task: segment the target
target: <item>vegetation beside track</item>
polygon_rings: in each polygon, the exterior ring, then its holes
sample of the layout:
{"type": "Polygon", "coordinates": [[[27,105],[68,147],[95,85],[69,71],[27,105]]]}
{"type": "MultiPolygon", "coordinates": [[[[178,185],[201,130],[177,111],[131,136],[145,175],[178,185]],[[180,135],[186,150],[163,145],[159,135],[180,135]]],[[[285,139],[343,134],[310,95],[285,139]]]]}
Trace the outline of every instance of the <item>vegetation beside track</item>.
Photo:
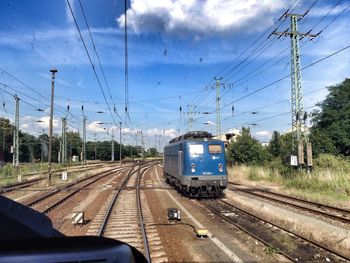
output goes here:
{"type": "MultiPolygon", "coordinates": [[[[281,134],[277,131],[273,132],[270,140],[267,146],[262,146],[260,142],[252,136],[249,128],[242,128],[242,136],[228,146],[227,155],[230,164],[238,164],[239,166],[230,171],[231,180],[259,181],[261,185],[263,181],[282,186],[300,196],[321,201],[331,201],[329,202],[350,200],[350,105],[349,101],[350,95],[350,79],[345,79],[342,83],[328,87],[327,88],[329,92],[324,101],[317,104],[319,108],[304,116],[306,118],[311,117],[310,126],[308,130],[308,141],[312,143],[313,157],[314,157],[312,171],[307,173],[305,165],[301,165],[302,170],[285,164],[285,156],[296,155],[296,147],[292,152],[292,132],[281,134]]],[[[304,151],[304,161],[306,164],[306,155],[304,151]]]]}
{"type": "Polygon", "coordinates": [[[269,165],[240,165],[228,168],[229,176],[230,181],[248,183],[253,183],[261,185],[270,184],[277,185],[287,190],[292,194],[304,198],[316,201],[328,203],[332,204],[340,202],[345,202],[350,200],[350,162],[339,157],[325,154],[322,154],[314,160],[314,170],[310,173],[304,171],[290,170],[287,174],[284,170],[283,172],[275,166],[273,162],[269,165]]]}

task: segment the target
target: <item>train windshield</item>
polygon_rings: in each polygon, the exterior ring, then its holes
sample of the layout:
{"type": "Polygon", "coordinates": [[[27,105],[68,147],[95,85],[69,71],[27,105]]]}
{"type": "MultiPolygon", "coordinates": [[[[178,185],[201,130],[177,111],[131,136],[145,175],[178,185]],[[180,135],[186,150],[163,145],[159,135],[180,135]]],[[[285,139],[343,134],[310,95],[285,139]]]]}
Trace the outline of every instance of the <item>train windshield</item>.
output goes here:
{"type": "Polygon", "coordinates": [[[209,153],[214,154],[218,154],[222,152],[222,148],[221,145],[214,144],[210,144],[209,147],[209,153]]]}
{"type": "Polygon", "coordinates": [[[189,145],[190,154],[192,155],[196,155],[203,154],[204,152],[204,150],[203,145],[197,144],[193,145],[189,145]]]}

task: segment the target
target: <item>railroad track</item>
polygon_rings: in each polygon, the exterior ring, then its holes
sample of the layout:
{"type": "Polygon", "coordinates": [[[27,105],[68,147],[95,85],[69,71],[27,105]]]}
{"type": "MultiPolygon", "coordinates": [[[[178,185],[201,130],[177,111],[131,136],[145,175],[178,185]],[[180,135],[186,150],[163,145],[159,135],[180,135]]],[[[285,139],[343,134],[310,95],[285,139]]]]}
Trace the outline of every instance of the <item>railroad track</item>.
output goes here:
{"type": "Polygon", "coordinates": [[[38,178],[30,180],[29,180],[22,182],[17,183],[5,186],[0,188],[0,194],[8,193],[12,191],[29,187],[43,180],[43,178],[38,178]]]}
{"type": "Polygon", "coordinates": [[[92,176],[75,181],[71,183],[55,189],[25,204],[26,205],[40,212],[45,214],[49,212],[55,208],[60,205],[73,196],[83,189],[100,180],[108,176],[114,176],[114,174],[119,172],[125,168],[125,167],[121,168],[116,168],[96,174],[92,176]]]}
{"type": "Polygon", "coordinates": [[[142,252],[145,256],[148,262],[166,262],[168,261],[162,246],[161,241],[153,221],[152,215],[145,196],[141,189],[141,177],[146,170],[154,165],[154,163],[134,165],[129,171],[122,182],[112,195],[109,196],[107,201],[101,209],[91,224],[87,234],[92,235],[104,236],[125,242],[142,252]]]}
{"type": "MultiPolygon", "coordinates": [[[[27,188],[36,184],[46,179],[41,177],[42,178],[37,178],[29,180],[23,181],[25,182],[20,182],[12,184],[2,187],[0,187],[0,194],[3,194],[8,193],[15,190],[21,190],[25,188],[27,188]]],[[[104,164],[99,164],[95,165],[90,165],[87,167],[81,168],[83,167],[75,167],[75,166],[68,168],[69,172],[80,171],[80,172],[92,170],[98,168],[104,164]]],[[[57,169],[59,170],[54,170],[52,171],[55,177],[56,176],[60,176],[59,172],[66,171],[67,169],[57,169]]],[[[23,175],[24,177],[26,176],[30,176],[46,174],[48,172],[44,171],[46,172],[39,172],[28,174],[23,175]]]]}
{"type": "Polygon", "coordinates": [[[261,242],[267,246],[270,251],[282,254],[289,259],[294,262],[346,262],[350,261],[350,256],[346,255],[341,252],[328,247],[320,243],[301,236],[294,232],[283,227],[270,222],[223,200],[218,199],[214,200],[202,200],[200,203],[213,213],[261,242]]]}
{"type": "Polygon", "coordinates": [[[305,200],[298,198],[286,195],[265,190],[257,188],[241,188],[243,185],[232,183],[228,183],[231,185],[230,190],[239,191],[249,195],[285,205],[296,208],[300,210],[306,211],[310,213],[315,214],[338,221],[348,224],[350,224],[350,211],[348,210],[335,207],[314,202],[305,200]]]}

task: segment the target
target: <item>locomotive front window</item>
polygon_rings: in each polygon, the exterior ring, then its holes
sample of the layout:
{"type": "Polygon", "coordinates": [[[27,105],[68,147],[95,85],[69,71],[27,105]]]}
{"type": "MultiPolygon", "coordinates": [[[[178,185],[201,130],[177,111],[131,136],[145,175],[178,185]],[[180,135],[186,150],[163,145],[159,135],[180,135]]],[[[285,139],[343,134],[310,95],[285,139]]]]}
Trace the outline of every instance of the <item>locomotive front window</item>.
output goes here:
{"type": "Polygon", "coordinates": [[[214,154],[220,153],[222,152],[222,148],[221,145],[209,145],[209,153],[214,154]]]}
{"type": "Polygon", "coordinates": [[[204,152],[204,150],[203,145],[197,144],[199,145],[189,145],[190,154],[196,155],[203,154],[204,152]]]}

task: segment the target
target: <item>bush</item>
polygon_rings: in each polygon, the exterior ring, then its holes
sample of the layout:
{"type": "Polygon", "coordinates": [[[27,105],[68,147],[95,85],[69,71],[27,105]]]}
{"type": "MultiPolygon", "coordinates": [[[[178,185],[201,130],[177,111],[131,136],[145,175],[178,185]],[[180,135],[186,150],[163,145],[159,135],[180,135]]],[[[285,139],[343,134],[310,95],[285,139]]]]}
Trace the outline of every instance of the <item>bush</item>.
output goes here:
{"type": "Polygon", "coordinates": [[[315,169],[330,169],[335,171],[350,172],[350,162],[343,158],[339,156],[335,156],[328,154],[320,154],[319,157],[314,159],[314,163],[315,169]]]}
{"type": "Polygon", "coordinates": [[[231,143],[228,148],[227,154],[228,156],[228,160],[238,164],[243,164],[260,165],[266,163],[270,158],[269,154],[266,148],[261,145],[260,142],[251,136],[249,128],[242,128],[242,136],[238,137],[236,142],[231,143]]]}

